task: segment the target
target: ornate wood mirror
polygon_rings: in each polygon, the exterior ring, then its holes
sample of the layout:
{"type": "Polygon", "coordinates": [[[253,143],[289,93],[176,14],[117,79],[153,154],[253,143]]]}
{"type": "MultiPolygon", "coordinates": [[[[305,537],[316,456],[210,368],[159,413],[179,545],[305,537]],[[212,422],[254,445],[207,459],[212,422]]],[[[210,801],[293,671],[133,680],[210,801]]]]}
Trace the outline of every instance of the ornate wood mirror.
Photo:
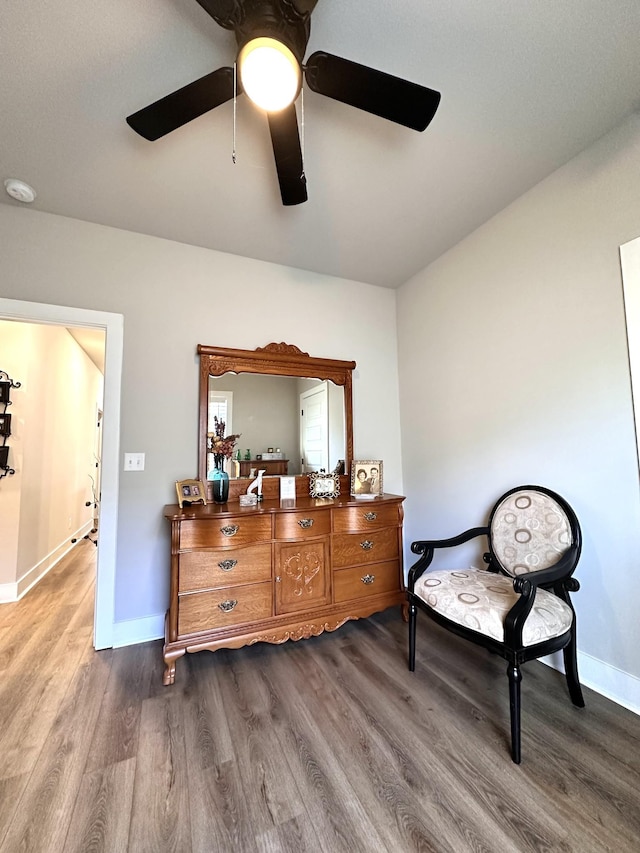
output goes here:
{"type": "MultiPolygon", "coordinates": [[[[270,460],[271,473],[296,475],[296,493],[308,495],[309,485],[308,474],[320,465],[328,471],[333,470],[339,461],[344,460],[344,481],[340,488],[348,493],[348,476],[353,453],[352,373],[356,362],[311,357],[293,345],[282,343],[271,343],[254,351],[197,345],[200,358],[198,474],[209,490],[208,474],[208,438],[213,431],[213,415],[216,410],[216,400],[222,399],[233,411],[226,433],[242,433],[237,446],[241,451],[242,471],[239,479],[231,480],[229,500],[235,500],[250,482],[248,466],[257,467],[260,463],[253,458],[275,448],[274,460],[270,460]],[[321,421],[326,421],[326,440],[320,440],[326,449],[315,460],[300,450],[301,435],[300,410],[308,396],[322,398],[322,383],[329,403],[317,403],[321,421]],[[280,455],[286,459],[280,468],[274,464],[280,455]],[[250,449],[251,453],[245,465],[245,456],[250,449]],[[282,390],[284,397],[275,396],[282,390]],[[258,407],[258,399],[262,400],[262,407],[258,407]],[[332,402],[338,397],[339,405],[332,402]]],[[[265,477],[265,497],[278,497],[279,481],[268,473],[265,477]]]]}

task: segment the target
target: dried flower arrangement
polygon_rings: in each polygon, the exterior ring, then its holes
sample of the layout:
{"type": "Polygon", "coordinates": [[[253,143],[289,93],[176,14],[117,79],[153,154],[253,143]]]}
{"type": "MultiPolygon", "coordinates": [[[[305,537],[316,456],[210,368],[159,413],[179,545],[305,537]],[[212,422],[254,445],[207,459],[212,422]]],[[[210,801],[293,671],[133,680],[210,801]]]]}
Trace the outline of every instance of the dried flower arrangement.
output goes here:
{"type": "Polygon", "coordinates": [[[214,433],[209,435],[209,451],[213,453],[216,457],[223,457],[228,459],[232,457],[236,442],[241,434],[233,434],[225,437],[226,423],[214,416],[214,433]]]}

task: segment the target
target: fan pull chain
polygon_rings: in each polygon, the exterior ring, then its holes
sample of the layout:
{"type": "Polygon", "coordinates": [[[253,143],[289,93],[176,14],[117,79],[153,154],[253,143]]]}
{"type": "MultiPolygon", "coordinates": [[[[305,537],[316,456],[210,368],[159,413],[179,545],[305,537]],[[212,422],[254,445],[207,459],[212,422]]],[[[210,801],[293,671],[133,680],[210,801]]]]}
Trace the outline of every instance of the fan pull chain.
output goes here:
{"type": "Polygon", "coordinates": [[[303,166],[302,173],[301,177],[305,177],[304,167],[305,157],[305,124],[304,101],[304,87],[301,87],[301,151],[303,166]]]}
{"type": "Polygon", "coordinates": [[[237,63],[235,61],[233,67],[233,88],[234,92],[233,99],[233,133],[232,156],[232,160],[233,164],[236,164],[236,119],[237,97],[236,75],[237,73],[237,63]]]}

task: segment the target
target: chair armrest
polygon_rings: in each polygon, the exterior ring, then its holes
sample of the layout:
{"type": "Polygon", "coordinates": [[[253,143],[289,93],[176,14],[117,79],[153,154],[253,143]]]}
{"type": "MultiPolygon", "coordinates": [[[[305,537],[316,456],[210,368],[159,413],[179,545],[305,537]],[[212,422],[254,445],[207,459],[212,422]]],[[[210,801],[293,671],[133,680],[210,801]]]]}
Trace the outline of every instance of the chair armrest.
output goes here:
{"type": "Polygon", "coordinates": [[[443,548],[456,546],[478,536],[488,534],[488,527],[477,527],[468,530],[454,537],[448,539],[434,540],[418,540],[411,543],[411,552],[418,554],[423,554],[427,550],[433,550],[436,548],[443,548]]]}
{"type": "Polygon", "coordinates": [[[532,608],[535,598],[537,588],[542,587],[551,591],[569,605],[573,609],[568,592],[579,590],[579,584],[577,580],[567,575],[575,568],[579,554],[579,548],[575,545],[569,548],[556,564],[548,568],[518,576],[513,581],[514,592],[520,596],[518,600],[505,617],[504,632],[505,644],[510,647],[522,647],[522,633],[525,622],[532,608]]]}
{"type": "Polygon", "coordinates": [[[532,583],[529,578],[531,573],[524,576],[519,576],[513,580],[513,591],[520,596],[506,616],[504,624],[504,643],[509,648],[520,648],[522,644],[522,634],[525,622],[532,608],[535,598],[537,585],[532,583]]]}
{"type": "Polygon", "coordinates": [[[578,562],[579,552],[578,546],[574,544],[567,549],[567,550],[555,564],[544,569],[528,572],[524,575],[520,575],[521,578],[525,577],[533,586],[554,587],[559,583],[571,590],[574,584],[578,585],[573,591],[579,590],[579,583],[570,577],[578,562]]]}
{"type": "Polygon", "coordinates": [[[472,539],[482,535],[488,535],[489,530],[488,527],[477,527],[468,530],[452,538],[436,540],[417,540],[411,543],[411,552],[422,555],[418,561],[410,568],[408,576],[408,588],[412,593],[416,581],[427,569],[431,563],[436,549],[453,547],[464,543],[472,539]]]}

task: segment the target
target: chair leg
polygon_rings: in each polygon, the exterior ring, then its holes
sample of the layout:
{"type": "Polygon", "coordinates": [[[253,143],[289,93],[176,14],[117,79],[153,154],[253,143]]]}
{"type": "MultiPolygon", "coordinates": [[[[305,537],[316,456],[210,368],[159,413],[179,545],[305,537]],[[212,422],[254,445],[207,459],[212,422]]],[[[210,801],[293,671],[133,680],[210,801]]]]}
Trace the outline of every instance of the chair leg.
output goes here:
{"type": "Polygon", "coordinates": [[[563,649],[563,655],[566,679],[571,700],[575,706],[584,708],[585,704],[578,675],[577,662],[577,649],[575,625],[574,621],[570,643],[563,649]]]}
{"type": "Polygon", "coordinates": [[[520,685],[522,678],[521,672],[518,665],[509,663],[507,670],[509,682],[510,710],[511,726],[512,759],[514,763],[520,764],[521,758],[520,701],[520,685]]]}
{"type": "Polygon", "coordinates": [[[411,603],[409,607],[409,623],[408,627],[409,631],[409,669],[411,672],[415,671],[415,649],[416,631],[417,609],[415,604],[411,603]]]}

